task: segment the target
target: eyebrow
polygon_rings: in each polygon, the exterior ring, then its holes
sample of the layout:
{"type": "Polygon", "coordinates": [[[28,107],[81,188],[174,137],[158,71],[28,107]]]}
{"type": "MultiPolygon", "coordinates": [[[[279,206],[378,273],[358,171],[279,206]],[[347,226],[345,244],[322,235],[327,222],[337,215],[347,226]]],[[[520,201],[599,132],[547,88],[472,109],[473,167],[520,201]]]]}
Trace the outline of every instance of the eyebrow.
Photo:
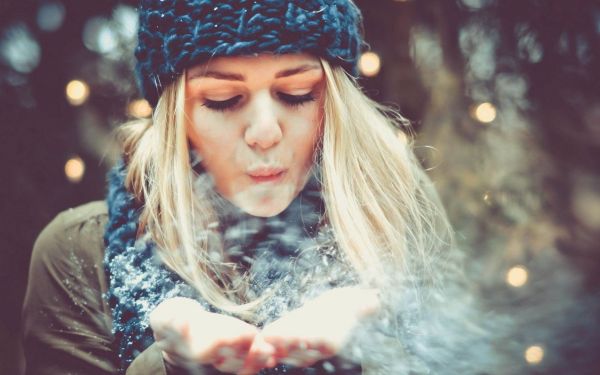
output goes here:
{"type": "MultiPolygon", "coordinates": [[[[225,72],[213,71],[203,71],[190,75],[189,80],[196,78],[203,77],[208,77],[225,80],[236,81],[245,81],[245,77],[241,74],[225,72]]],[[[288,69],[278,72],[275,76],[275,78],[280,78],[287,77],[308,71],[318,69],[320,69],[320,65],[310,64],[305,64],[294,68],[288,69]]]]}

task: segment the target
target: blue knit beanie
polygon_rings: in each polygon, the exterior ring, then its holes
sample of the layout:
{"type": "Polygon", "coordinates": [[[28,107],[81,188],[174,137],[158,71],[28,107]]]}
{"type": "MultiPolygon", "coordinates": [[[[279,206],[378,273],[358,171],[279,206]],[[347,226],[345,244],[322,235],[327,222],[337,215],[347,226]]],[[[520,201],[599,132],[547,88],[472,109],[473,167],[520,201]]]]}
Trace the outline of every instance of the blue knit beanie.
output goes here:
{"type": "Polygon", "coordinates": [[[357,61],[363,45],[362,14],[351,0],[261,0],[141,0],[139,8],[139,24],[138,45],[135,51],[137,60],[136,73],[139,85],[145,98],[155,106],[164,88],[177,79],[185,69],[203,62],[214,56],[250,55],[265,52],[278,54],[295,53],[308,53],[325,59],[334,65],[340,65],[353,76],[357,76],[357,61]]]}

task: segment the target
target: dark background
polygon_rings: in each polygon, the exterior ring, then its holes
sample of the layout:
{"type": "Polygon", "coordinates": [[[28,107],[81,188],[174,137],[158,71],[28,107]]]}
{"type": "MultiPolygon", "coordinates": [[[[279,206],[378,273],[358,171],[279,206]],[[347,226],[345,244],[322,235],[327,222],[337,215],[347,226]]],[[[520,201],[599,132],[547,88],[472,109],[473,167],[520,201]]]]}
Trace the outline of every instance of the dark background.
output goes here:
{"type": "MultiPolygon", "coordinates": [[[[359,80],[370,97],[397,108],[411,120],[417,133],[417,154],[435,182],[469,260],[469,271],[479,276],[481,297],[490,308],[515,315],[526,314],[535,322],[524,327],[523,354],[514,361],[525,361],[530,344],[544,349],[543,360],[530,362],[528,374],[600,373],[600,323],[599,291],[600,271],[600,175],[600,7],[596,1],[532,0],[356,0],[365,18],[366,41],[382,61],[379,74],[359,80]],[[518,288],[505,280],[512,267],[527,271],[528,281],[518,288]],[[484,122],[476,107],[489,102],[497,112],[491,122],[484,122]]],[[[70,0],[34,1],[0,0],[0,103],[1,223],[0,282],[3,299],[0,326],[0,374],[19,374],[23,366],[19,340],[20,308],[26,284],[30,252],[37,234],[59,211],[105,196],[105,173],[119,154],[109,132],[130,116],[128,103],[139,98],[132,75],[134,37],[130,22],[135,19],[135,1],[92,1],[70,0]],[[65,95],[66,84],[75,78],[88,83],[91,95],[82,105],[71,105],[65,95]],[[85,172],[79,182],[70,182],[65,175],[65,162],[77,156],[85,163],[85,172]]],[[[489,369],[490,374],[503,374],[502,369],[489,369]]]]}

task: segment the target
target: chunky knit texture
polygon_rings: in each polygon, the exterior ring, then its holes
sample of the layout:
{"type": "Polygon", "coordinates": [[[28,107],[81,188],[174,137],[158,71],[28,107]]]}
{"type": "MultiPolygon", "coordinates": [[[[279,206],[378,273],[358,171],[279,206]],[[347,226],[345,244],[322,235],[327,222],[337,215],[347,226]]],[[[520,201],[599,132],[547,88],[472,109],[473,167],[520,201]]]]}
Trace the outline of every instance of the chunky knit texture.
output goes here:
{"type": "Polygon", "coordinates": [[[138,45],[135,51],[137,62],[136,71],[139,85],[145,97],[152,105],[156,104],[164,88],[175,80],[187,68],[215,56],[251,55],[266,52],[277,54],[296,53],[308,53],[324,58],[334,65],[340,65],[352,75],[357,76],[357,61],[363,45],[362,15],[351,0],[264,0],[260,1],[242,0],[142,0],[139,9],[139,24],[138,45]]]}

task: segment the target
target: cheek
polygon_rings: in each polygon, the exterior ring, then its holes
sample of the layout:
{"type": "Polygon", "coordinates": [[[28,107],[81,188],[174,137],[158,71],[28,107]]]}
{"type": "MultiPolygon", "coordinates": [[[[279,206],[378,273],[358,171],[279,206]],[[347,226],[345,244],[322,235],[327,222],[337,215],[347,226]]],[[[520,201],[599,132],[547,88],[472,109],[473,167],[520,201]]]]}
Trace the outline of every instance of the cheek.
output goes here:
{"type": "Polygon", "coordinates": [[[188,135],[201,155],[205,159],[209,159],[217,157],[221,158],[234,147],[236,142],[239,137],[236,128],[223,119],[222,116],[212,114],[200,108],[196,108],[190,117],[190,121],[188,131],[188,135]]]}
{"type": "Polygon", "coordinates": [[[311,159],[314,147],[321,135],[321,116],[316,105],[301,112],[299,116],[295,118],[295,121],[291,122],[289,138],[291,141],[297,157],[300,157],[304,159],[311,159]]]}
{"type": "Polygon", "coordinates": [[[222,194],[227,195],[230,189],[230,186],[237,172],[236,153],[239,137],[236,128],[230,123],[224,120],[222,116],[214,115],[200,109],[196,109],[189,118],[188,127],[188,136],[193,146],[197,151],[202,159],[202,164],[207,172],[212,176],[218,189],[222,194]]]}

